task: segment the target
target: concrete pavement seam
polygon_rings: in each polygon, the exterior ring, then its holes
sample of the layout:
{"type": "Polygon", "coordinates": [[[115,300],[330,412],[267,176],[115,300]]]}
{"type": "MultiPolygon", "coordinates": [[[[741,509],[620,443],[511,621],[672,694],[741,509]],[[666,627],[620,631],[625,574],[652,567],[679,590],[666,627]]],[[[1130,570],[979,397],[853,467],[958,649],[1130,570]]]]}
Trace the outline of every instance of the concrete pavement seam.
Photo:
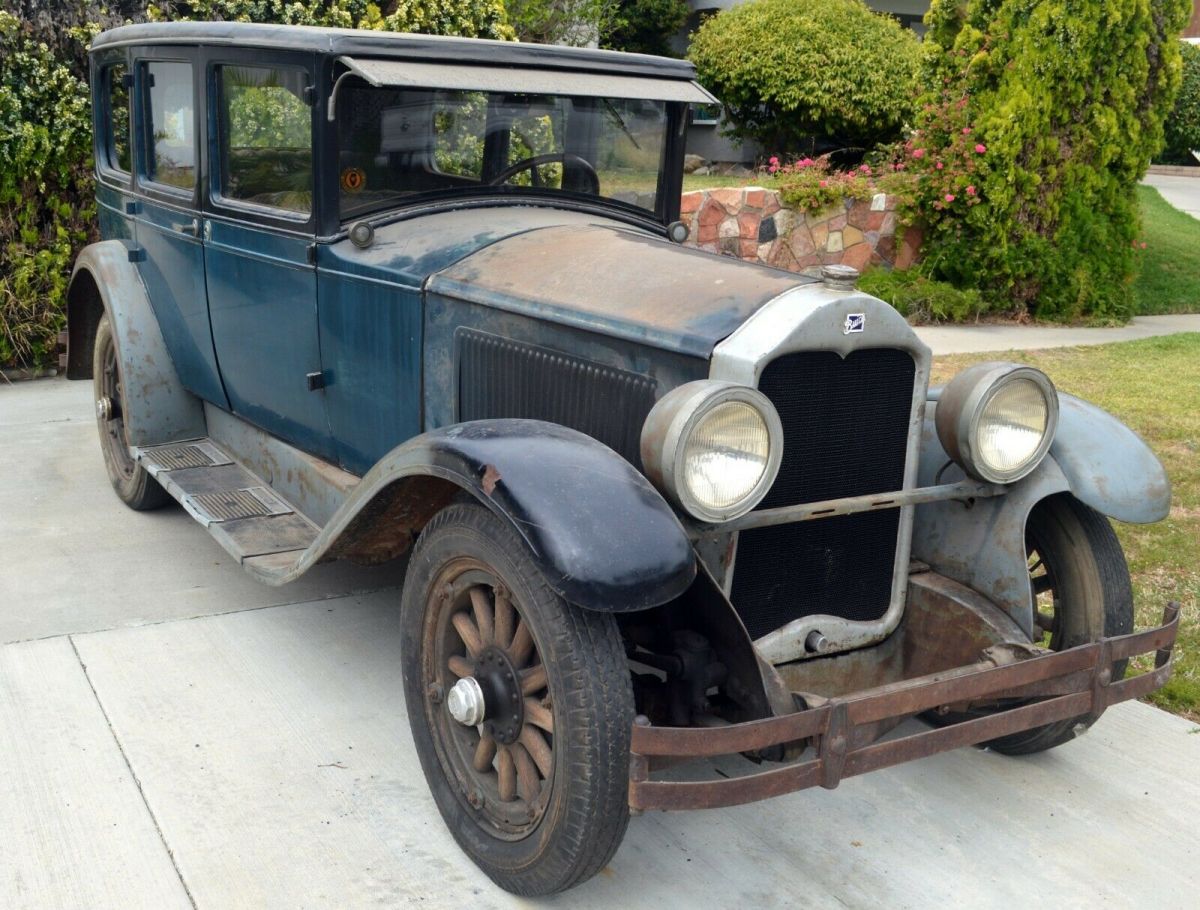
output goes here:
{"type": "Polygon", "coordinates": [[[167,853],[181,885],[193,910],[198,910],[196,901],[177,863],[175,854],[167,840],[157,817],[149,803],[141,781],[133,767],[90,676],[72,635],[66,635],[84,676],[124,763],[128,770],[157,833],[167,853]]]}
{"type": "Polygon", "coordinates": [[[327,601],[347,597],[360,597],[391,590],[396,591],[403,590],[401,585],[387,585],[382,587],[332,594],[321,597],[311,597],[303,599],[209,613],[201,613],[189,616],[166,618],[128,625],[119,625],[96,629],[87,629],[70,632],[62,632],[26,639],[20,639],[0,642],[0,647],[50,640],[65,637],[70,638],[77,635],[91,635],[127,629],[141,629],[169,623],[184,622],[212,617],[228,616],[244,612],[251,612],[327,601]]]}

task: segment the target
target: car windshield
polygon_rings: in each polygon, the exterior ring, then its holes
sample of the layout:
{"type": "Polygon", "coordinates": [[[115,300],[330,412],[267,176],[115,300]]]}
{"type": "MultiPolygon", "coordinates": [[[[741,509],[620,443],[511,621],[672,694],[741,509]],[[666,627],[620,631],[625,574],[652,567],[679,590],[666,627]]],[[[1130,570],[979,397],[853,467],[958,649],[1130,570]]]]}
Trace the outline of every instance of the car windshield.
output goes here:
{"type": "Polygon", "coordinates": [[[658,209],[668,132],[668,104],[661,101],[361,86],[343,87],[336,106],[339,159],[340,214],[344,220],[429,195],[478,196],[515,192],[599,197],[656,214],[658,209]]]}

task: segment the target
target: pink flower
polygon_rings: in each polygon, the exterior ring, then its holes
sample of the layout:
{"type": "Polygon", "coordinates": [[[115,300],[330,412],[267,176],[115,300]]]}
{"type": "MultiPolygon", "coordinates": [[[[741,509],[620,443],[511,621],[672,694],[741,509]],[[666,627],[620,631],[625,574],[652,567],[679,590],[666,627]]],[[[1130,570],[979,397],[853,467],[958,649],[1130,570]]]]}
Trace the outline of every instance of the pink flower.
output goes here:
{"type": "Polygon", "coordinates": [[[819,181],[819,186],[823,188],[828,186],[828,180],[824,179],[823,179],[819,181]]]}
{"type": "Polygon", "coordinates": [[[966,193],[970,196],[976,196],[976,189],[974,185],[970,185],[966,187],[966,193]]]}
{"type": "Polygon", "coordinates": [[[803,167],[809,167],[815,165],[816,163],[814,160],[808,157],[806,157],[798,162],[798,166],[803,167]]]}
{"type": "Polygon", "coordinates": [[[944,166],[943,162],[939,161],[936,164],[936,169],[941,170],[945,167],[944,166]]]}
{"type": "Polygon", "coordinates": [[[768,172],[772,174],[776,173],[780,168],[775,164],[771,164],[768,169],[768,172]]]}
{"type": "Polygon", "coordinates": [[[862,164],[859,169],[861,173],[867,174],[871,174],[871,169],[867,164],[862,164]]]}
{"type": "Polygon", "coordinates": [[[923,158],[925,154],[925,150],[921,148],[913,149],[912,157],[918,159],[923,158]]]}
{"type": "Polygon", "coordinates": [[[962,134],[965,135],[969,135],[971,131],[971,127],[963,127],[962,130],[962,134]]]}
{"type": "Polygon", "coordinates": [[[779,158],[777,156],[773,156],[769,158],[769,163],[772,165],[778,166],[780,162],[779,158]]]}
{"type": "Polygon", "coordinates": [[[1145,250],[1147,247],[1147,243],[1145,242],[1141,242],[1140,247],[1141,249],[1145,250]]]}
{"type": "Polygon", "coordinates": [[[954,194],[947,193],[944,198],[946,203],[952,203],[956,198],[954,194]]]}
{"type": "Polygon", "coordinates": [[[976,153],[981,154],[986,153],[987,149],[985,145],[981,143],[975,145],[975,149],[976,153]]]}

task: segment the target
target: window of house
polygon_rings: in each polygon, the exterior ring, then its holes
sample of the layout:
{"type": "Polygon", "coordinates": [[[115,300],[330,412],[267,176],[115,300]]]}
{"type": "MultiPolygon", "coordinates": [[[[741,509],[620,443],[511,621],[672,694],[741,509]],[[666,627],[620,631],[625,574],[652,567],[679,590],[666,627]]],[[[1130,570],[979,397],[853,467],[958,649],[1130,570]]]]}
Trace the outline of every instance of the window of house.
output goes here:
{"type": "Polygon", "coordinates": [[[154,61],[144,64],[143,77],[147,90],[147,134],[150,153],[146,169],[146,179],[163,185],[190,190],[196,185],[196,147],[192,68],[190,64],[182,62],[154,61]]]}
{"type": "Polygon", "coordinates": [[[306,71],[284,68],[245,66],[223,66],[219,68],[221,177],[220,191],[223,198],[280,209],[291,213],[308,214],[312,206],[312,111],[304,99],[308,80],[306,71]]]}

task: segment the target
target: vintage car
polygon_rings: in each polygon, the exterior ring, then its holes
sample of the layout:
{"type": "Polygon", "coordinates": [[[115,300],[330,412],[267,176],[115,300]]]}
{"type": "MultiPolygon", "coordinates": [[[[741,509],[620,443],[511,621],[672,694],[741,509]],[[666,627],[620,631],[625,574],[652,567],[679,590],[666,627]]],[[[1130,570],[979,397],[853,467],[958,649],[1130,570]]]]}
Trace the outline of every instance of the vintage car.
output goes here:
{"type": "Polygon", "coordinates": [[[854,290],[852,270],[807,277],[689,249],[679,215],[687,106],[711,101],[686,62],[592,50],[300,27],[180,23],[125,26],[98,36],[91,47],[100,241],[81,252],[69,290],[69,376],[93,379],[103,456],[116,494],[134,510],[177,501],[256,579],[283,585],[323,560],[408,561],[399,611],[399,651],[409,723],[433,798],[461,849],[504,889],[546,895],[586,881],[614,856],[632,813],[743,804],[976,742],[1013,755],[1057,747],[1087,728],[1111,703],[1148,694],[1167,679],[1178,611],[1168,603],[1162,626],[1134,634],[1130,574],[1108,518],[1149,523],[1167,515],[1170,485],[1158,460],[1129,428],[1025,366],[997,361],[967,368],[943,388],[929,388],[931,353],[892,307],[854,290]],[[1128,658],[1156,650],[1156,669],[1122,680],[1128,658]],[[883,734],[914,715],[932,722],[888,739],[883,734]]]}

